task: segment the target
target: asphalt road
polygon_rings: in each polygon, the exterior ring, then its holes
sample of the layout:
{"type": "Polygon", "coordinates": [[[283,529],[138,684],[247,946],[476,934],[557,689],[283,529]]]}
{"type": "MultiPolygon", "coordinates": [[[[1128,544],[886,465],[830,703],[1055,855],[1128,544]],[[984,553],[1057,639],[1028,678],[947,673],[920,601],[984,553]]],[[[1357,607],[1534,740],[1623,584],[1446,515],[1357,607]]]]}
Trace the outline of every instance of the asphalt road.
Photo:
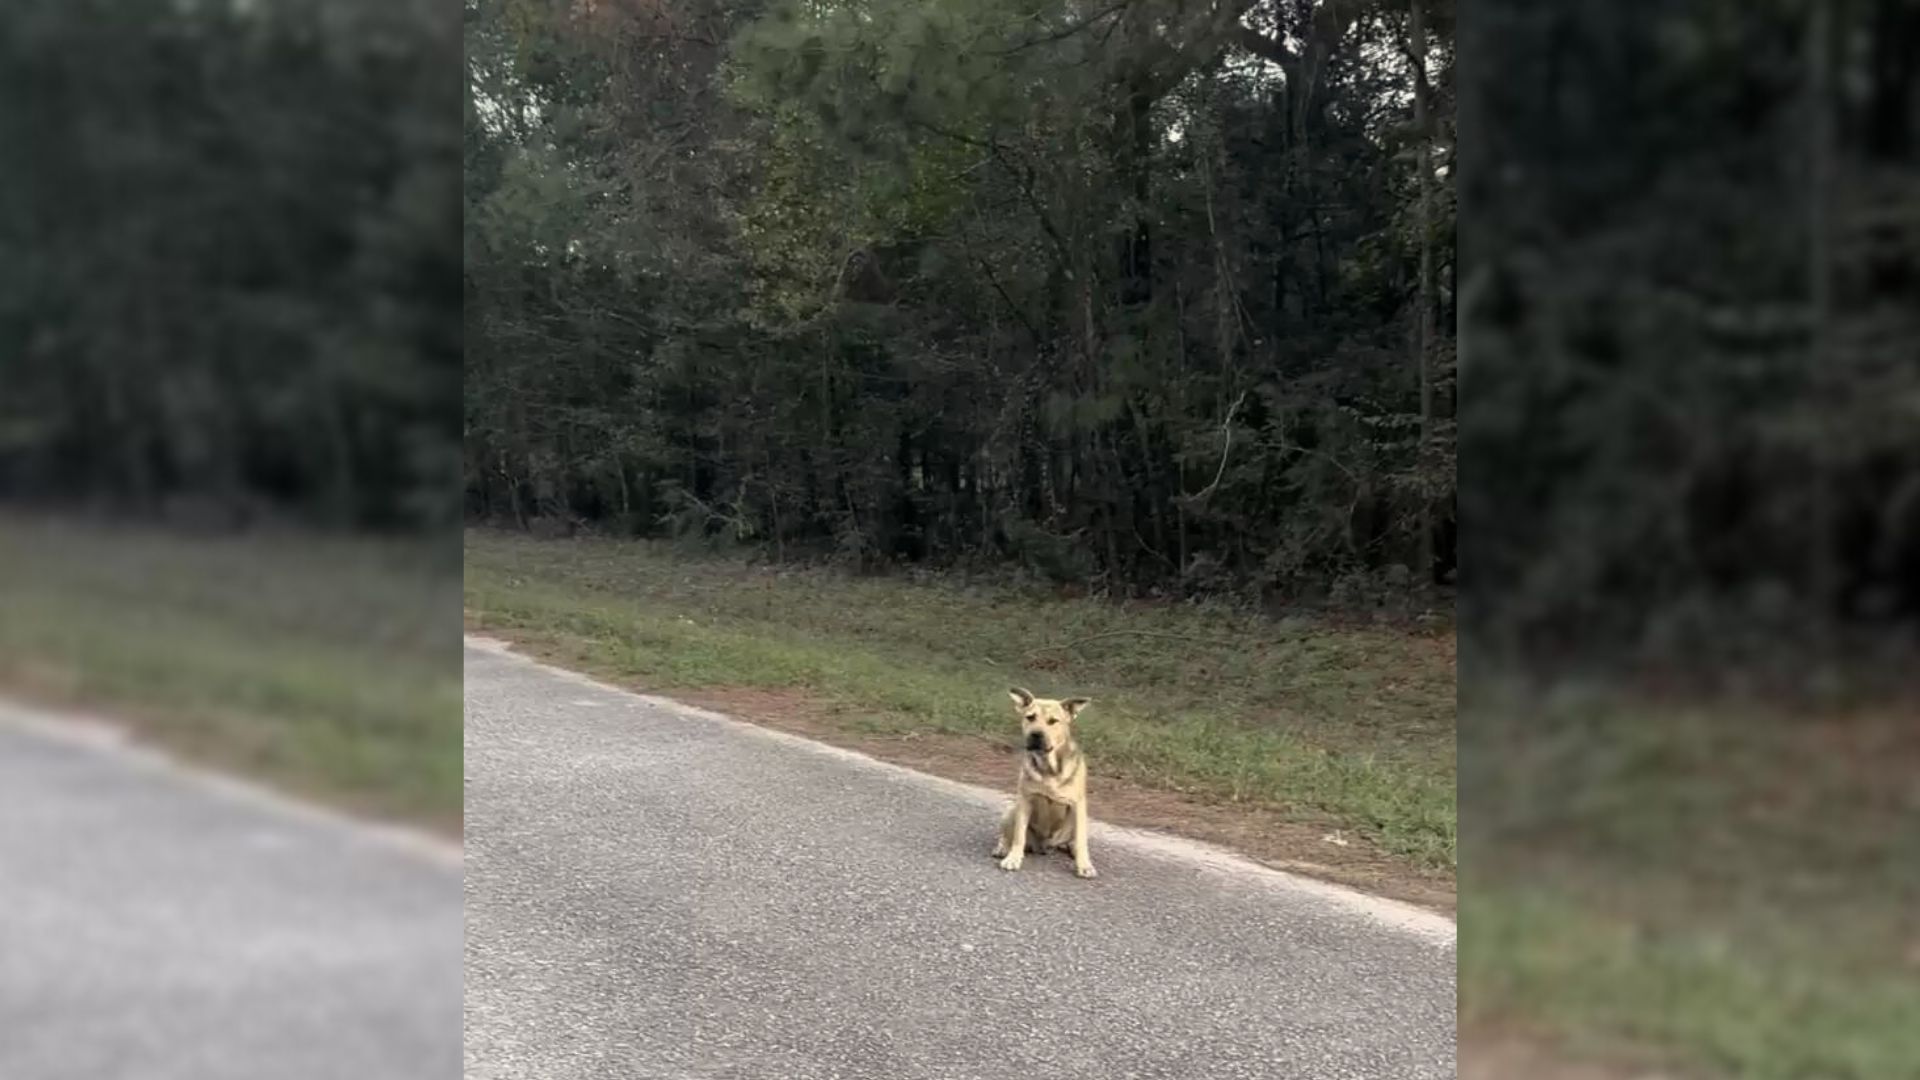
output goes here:
{"type": "Polygon", "coordinates": [[[1032,857],[1020,873],[1002,872],[988,855],[1003,797],[665,702],[619,692],[472,641],[466,667],[466,1076],[471,1080],[606,1078],[813,1080],[1228,1078],[1418,1080],[1455,1075],[1454,933],[1448,919],[1284,875],[1170,837],[1095,826],[1096,880],[1078,880],[1064,856],[1032,857]]]}
{"type": "Polygon", "coordinates": [[[0,704],[0,1077],[13,1080],[426,1080],[457,1077],[461,1060],[462,924],[458,849],[348,821],[125,745],[103,728],[0,704]]]}

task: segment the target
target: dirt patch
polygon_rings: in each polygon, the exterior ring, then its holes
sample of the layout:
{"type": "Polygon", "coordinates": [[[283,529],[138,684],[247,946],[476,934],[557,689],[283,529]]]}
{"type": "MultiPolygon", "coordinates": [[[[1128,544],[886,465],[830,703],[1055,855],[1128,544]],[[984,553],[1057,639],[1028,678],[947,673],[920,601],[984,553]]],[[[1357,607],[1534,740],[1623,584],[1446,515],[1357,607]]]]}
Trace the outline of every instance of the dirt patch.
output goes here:
{"type": "Polygon", "coordinates": [[[1699,1074],[1683,1073],[1647,1064],[1636,1065],[1577,1059],[1543,1039],[1512,1031],[1494,1028],[1482,1028],[1462,1032],[1457,1055],[1459,1080],[1704,1080],[1699,1074]]]}
{"type": "MultiPolygon", "coordinates": [[[[1456,911],[1455,883],[1449,875],[1423,870],[1379,851],[1361,837],[1340,834],[1331,824],[1305,821],[1274,808],[1209,801],[1100,775],[1095,762],[1092,791],[1094,817],[1109,823],[1166,832],[1227,847],[1268,866],[1450,914],[1456,911]]],[[[983,738],[937,733],[880,734],[850,729],[848,711],[800,690],[738,687],[663,690],[595,671],[597,676],[641,692],[660,693],[686,703],[956,781],[1010,791],[1018,766],[1014,746],[983,738]]],[[[583,651],[565,644],[529,638],[515,641],[516,650],[564,665],[592,668],[583,651]]],[[[500,635],[499,627],[480,631],[500,635]]]]}

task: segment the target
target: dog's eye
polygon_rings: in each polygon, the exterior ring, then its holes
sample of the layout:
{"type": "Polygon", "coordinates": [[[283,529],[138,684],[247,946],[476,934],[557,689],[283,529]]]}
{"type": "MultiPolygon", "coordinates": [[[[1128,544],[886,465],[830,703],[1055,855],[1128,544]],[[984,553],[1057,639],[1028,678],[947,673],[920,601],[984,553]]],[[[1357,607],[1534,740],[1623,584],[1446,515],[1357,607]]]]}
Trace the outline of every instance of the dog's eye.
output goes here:
{"type": "Polygon", "coordinates": [[[1026,714],[1024,718],[1029,722],[1035,722],[1038,718],[1037,714],[1026,714]]]}
{"type": "Polygon", "coordinates": [[[1058,723],[1058,717],[1052,717],[1050,716],[1047,720],[1048,725],[1053,725],[1058,723]]]}

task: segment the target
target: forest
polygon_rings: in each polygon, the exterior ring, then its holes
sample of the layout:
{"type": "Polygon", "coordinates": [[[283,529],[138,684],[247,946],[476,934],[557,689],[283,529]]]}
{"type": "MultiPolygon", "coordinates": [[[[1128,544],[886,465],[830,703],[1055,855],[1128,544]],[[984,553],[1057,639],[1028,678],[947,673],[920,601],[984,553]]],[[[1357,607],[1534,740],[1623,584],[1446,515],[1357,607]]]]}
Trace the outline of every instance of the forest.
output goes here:
{"type": "Polygon", "coordinates": [[[461,294],[460,24],[435,0],[277,0],[244,4],[102,0],[21,0],[0,11],[0,319],[0,501],[229,531],[275,521],[319,528],[453,532],[459,525],[461,294]]]}
{"type": "Polygon", "coordinates": [[[1920,614],[1920,212],[1911,178],[1920,126],[1914,2],[1487,5],[1458,28],[1451,3],[1356,0],[792,3],[785,0],[468,0],[457,22],[433,3],[31,1],[0,19],[0,393],[0,499],[234,528],[283,517],[323,528],[453,530],[462,519],[556,533],[684,537],[858,569],[1010,567],[1105,596],[1233,596],[1287,603],[1440,591],[1461,574],[1463,629],[1503,649],[1576,650],[1599,642],[1660,656],[1743,637],[1842,647],[1920,614]],[[1456,75],[1456,41],[1502,59],[1456,75]],[[1456,258],[1457,206],[1472,224],[1456,258]]]}
{"type": "Polygon", "coordinates": [[[850,5],[684,0],[637,4],[488,0],[468,4],[466,485],[469,515],[522,528],[696,537],[854,567],[1020,565],[1038,577],[1112,594],[1232,592],[1291,600],[1346,588],[1422,589],[1452,577],[1454,243],[1452,6],[1354,2],[1064,3],[892,0],[850,5]]]}
{"type": "Polygon", "coordinates": [[[1459,617],[1470,664],[1523,654],[1538,662],[1621,661],[1691,677],[1720,665],[1799,685],[1804,672],[1838,663],[1864,679],[1909,678],[1920,627],[1920,184],[1920,2],[1898,0],[1537,5],[1515,0],[1478,4],[1462,48],[1500,61],[1467,68],[1461,91],[1463,207],[1468,222],[1460,332],[1473,342],[1460,402],[1461,527],[1468,551],[1459,617]]]}

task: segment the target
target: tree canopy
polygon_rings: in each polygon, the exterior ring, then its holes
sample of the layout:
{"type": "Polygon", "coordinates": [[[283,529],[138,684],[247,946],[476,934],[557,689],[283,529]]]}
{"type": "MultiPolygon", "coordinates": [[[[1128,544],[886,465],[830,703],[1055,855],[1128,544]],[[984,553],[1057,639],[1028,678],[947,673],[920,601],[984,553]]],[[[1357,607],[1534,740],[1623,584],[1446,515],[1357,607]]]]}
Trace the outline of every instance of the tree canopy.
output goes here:
{"type": "Polygon", "coordinates": [[[1491,3],[1475,14],[1468,52],[1501,59],[1470,70],[1462,88],[1462,121],[1475,133],[1462,169],[1469,231],[1462,325],[1472,348],[1461,401],[1462,524],[1471,541],[1462,625],[1491,645],[1579,655],[1623,648],[1683,670],[1706,659],[1849,658],[1856,667],[1900,674],[1905,662],[1883,663],[1868,643],[1913,649],[1920,607],[1920,166],[1920,66],[1913,61],[1920,6],[1909,0],[1765,3],[1702,0],[1680,5],[1491,3]]]}
{"type": "Polygon", "coordinates": [[[0,498],[102,505],[139,515],[230,526],[273,516],[344,527],[451,529],[459,523],[460,221],[457,22],[425,0],[262,0],[254,4],[86,0],[22,0],[0,12],[0,247],[0,498]]]}
{"type": "Polygon", "coordinates": [[[641,4],[476,0],[468,6],[467,490],[471,514],[518,523],[582,522],[626,533],[713,536],[851,564],[1017,562],[1044,576],[1126,592],[1149,588],[1301,595],[1335,585],[1434,582],[1451,572],[1453,243],[1451,7],[1381,3],[756,3],[686,0],[641,4]]]}

